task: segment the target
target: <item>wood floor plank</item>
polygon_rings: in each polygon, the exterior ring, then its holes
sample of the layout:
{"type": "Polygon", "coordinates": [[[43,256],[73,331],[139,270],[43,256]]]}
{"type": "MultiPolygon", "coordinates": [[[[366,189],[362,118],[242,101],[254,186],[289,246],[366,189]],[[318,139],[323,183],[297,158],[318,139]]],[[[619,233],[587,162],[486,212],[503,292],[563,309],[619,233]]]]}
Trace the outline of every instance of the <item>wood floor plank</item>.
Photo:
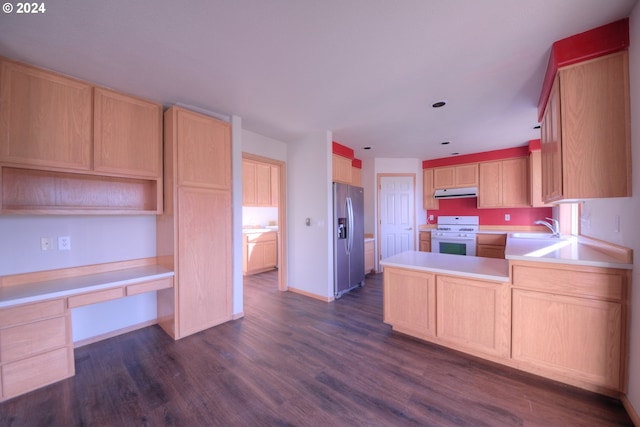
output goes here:
{"type": "Polygon", "coordinates": [[[277,290],[277,271],[246,277],[244,300],[245,317],[176,341],[154,326],[76,349],[76,376],[0,404],[0,426],[368,426],[631,426],[631,422],[619,401],[551,381],[392,332],[382,321],[382,279],[380,275],[367,276],[366,285],[331,303],[277,290]]]}

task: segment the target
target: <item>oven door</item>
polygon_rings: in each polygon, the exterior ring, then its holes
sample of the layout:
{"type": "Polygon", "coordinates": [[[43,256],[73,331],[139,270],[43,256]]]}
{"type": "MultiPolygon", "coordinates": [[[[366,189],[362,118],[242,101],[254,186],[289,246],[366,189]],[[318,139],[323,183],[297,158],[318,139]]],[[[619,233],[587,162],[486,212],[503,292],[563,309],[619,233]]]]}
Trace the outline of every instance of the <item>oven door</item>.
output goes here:
{"type": "Polygon", "coordinates": [[[475,235],[466,237],[454,236],[434,236],[432,232],[432,237],[431,244],[432,252],[441,253],[460,255],[475,256],[476,254],[476,240],[475,235]]]}

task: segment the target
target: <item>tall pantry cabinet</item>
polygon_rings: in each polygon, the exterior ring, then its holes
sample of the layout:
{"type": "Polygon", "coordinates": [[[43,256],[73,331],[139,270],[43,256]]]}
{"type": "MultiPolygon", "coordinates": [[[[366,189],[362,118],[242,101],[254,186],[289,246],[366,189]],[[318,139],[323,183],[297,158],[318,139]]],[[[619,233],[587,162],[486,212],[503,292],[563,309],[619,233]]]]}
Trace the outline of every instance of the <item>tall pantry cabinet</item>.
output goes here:
{"type": "Polygon", "coordinates": [[[158,291],[158,319],[163,329],[177,340],[232,319],[232,200],[231,177],[231,129],[228,123],[177,107],[172,107],[164,113],[164,168],[165,202],[164,214],[157,218],[157,254],[161,264],[175,271],[174,288],[158,291]]]}

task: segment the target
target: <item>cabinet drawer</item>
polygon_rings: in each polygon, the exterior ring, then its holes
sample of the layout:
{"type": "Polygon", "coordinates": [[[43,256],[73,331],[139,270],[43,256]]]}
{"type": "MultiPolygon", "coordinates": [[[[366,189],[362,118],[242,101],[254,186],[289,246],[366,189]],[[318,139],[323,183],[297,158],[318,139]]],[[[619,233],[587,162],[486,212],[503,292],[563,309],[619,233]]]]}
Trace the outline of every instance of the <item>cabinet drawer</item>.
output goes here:
{"type": "Polygon", "coordinates": [[[485,234],[477,233],[477,245],[491,245],[502,246],[506,245],[506,234],[485,234]]]}
{"type": "Polygon", "coordinates": [[[419,231],[419,241],[426,241],[430,242],[431,240],[431,232],[425,232],[421,231],[420,233],[419,231]]]}
{"type": "Polygon", "coordinates": [[[251,243],[260,242],[275,241],[276,239],[276,233],[274,232],[267,232],[265,233],[248,233],[246,234],[247,240],[247,242],[251,243]]]}
{"type": "Polygon", "coordinates": [[[171,288],[173,285],[173,279],[170,277],[166,278],[160,279],[137,284],[129,285],[126,288],[126,296],[136,295],[148,292],[155,291],[162,289],[171,288]]]}
{"type": "Polygon", "coordinates": [[[41,387],[74,375],[71,350],[66,347],[33,357],[7,364],[2,367],[2,378],[3,400],[41,387]]]}
{"type": "Polygon", "coordinates": [[[38,303],[23,305],[15,307],[2,309],[0,311],[0,328],[26,323],[45,318],[64,315],[65,309],[63,298],[58,300],[54,300],[38,303]]]}
{"type": "Polygon", "coordinates": [[[546,291],[551,293],[585,297],[610,299],[618,301],[622,300],[626,276],[618,271],[594,268],[583,270],[552,267],[548,265],[544,267],[538,267],[527,265],[513,265],[512,270],[513,286],[535,290],[546,291]]]}
{"type": "Polygon", "coordinates": [[[68,298],[68,307],[73,308],[81,306],[88,305],[105,301],[106,301],[124,297],[124,290],[121,286],[117,288],[115,288],[92,292],[80,295],[74,296],[68,298]]]}
{"type": "Polygon", "coordinates": [[[56,348],[64,346],[67,342],[66,316],[63,316],[0,330],[0,362],[5,363],[56,348]]]}

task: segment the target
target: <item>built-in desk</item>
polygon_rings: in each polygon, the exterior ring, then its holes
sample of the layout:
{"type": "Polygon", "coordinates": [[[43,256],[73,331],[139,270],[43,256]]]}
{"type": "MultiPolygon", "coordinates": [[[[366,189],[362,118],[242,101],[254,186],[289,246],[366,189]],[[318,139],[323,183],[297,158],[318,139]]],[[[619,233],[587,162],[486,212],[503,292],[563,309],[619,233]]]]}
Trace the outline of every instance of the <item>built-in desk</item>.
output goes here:
{"type": "Polygon", "coordinates": [[[0,402],[68,377],[75,375],[70,309],[77,307],[172,287],[174,272],[156,264],[155,258],[144,259],[15,275],[0,277],[0,402]]]}

